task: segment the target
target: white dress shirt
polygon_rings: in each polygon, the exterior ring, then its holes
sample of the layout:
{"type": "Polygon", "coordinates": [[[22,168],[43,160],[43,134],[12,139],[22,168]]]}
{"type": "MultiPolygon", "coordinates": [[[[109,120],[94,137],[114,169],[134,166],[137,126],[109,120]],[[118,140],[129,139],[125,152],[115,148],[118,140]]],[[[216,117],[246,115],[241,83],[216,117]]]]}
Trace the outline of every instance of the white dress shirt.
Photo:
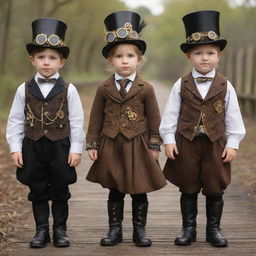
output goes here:
{"type": "MultiPolygon", "coordinates": [[[[22,141],[24,137],[25,116],[24,112],[25,106],[25,82],[19,86],[17,90],[13,101],[8,119],[7,126],[6,137],[9,144],[11,153],[16,152],[21,152],[22,146],[22,141]]],[[[70,141],[71,145],[70,149],[70,153],[77,153],[82,154],[83,150],[83,146],[85,138],[83,127],[84,123],[84,117],[82,105],[77,91],[74,85],[70,83],[68,89],[67,98],[68,104],[68,108],[70,127],[70,141]]],[[[44,78],[39,72],[35,76],[35,80],[38,84],[39,88],[45,98],[49,94],[55,83],[38,83],[38,78],[44,78]]],[[[58,79],[60,75],[57,73],[49,78],[54,78],[58,79]]]]}
{"type": "MultiPolygon", "coordinates": [[[[240,141],[242,140],[245,134],[245,129],[241,114],[237,97],[236,93],[231,83],[227,80],[227,91],[225,97],[225,122],[227,139],[226,148],[231,148],[238,149],[240,141]]],[[[181,103],[180,91],[181,87],[181,78],[179,78],[172,87],[163,115],[160,126],[160,135],[163,140],[163,144],[171,144],[176,143],[175,138],[175,134],[177,129],[177,125],[180,111],[181,103]]],[[[198,90],[202,97],[204,99],[207,94],[212,83],[212,81],[209,81],[201,83],[196,82],[195,78],[200,77],[214,77],[216,72],[215,69],[204,75],[201,74],[194,69],[192,71],[192,75],[198,90]]]]}
{"type": "Polygon", "coordinates": [[[136,72],[134,72],[134,73],[127,77],[123,77],[121,76],[117,73],[115,73],[115,83],[118,90],[118,92],[121,88],[120,84],[119,84],[118,80],[129,79],[130,81],[127,85],[125,89],[128,92],[130,89],[136,77],[136,72]]]}

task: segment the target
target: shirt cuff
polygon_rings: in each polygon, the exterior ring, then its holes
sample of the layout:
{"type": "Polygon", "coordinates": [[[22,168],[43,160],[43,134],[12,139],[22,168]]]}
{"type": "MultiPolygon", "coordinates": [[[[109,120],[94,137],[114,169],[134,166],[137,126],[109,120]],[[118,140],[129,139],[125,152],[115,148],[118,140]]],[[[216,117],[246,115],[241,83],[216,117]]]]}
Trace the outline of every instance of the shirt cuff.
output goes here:
{"type": "Polygon", "coordinates": [[[75,153],[82,154],[83,150],[83,148],[84,144],[82,143],[77,143],[79,142],[74,143],[74,141],[72,144],[71,142],[70,151],[68,152],[73,153],[75,153]]]}
{"type": "Polygon", "coordinates": [[[163,139],[163,143],[164,145],[169,144],[176,144],[175,135],[173,134],[167,134],[169,135],[165,135],[161,138],[163,139]]]}
{"type": "Polygon", "coordinates": [[[228,137],[227,140],[227,144],[226,142],[225,148],[228,148],[239,149],[239,145],[240,141],[237,139],[233,137],[232,139],[232,137],[228,137]]]}
{"type": "Polygon", "coordinates": [[[22,152],[22,144],[20,143],[14,143],[10,144],[10,151],[11,153],[18,152],[22,152]]]}

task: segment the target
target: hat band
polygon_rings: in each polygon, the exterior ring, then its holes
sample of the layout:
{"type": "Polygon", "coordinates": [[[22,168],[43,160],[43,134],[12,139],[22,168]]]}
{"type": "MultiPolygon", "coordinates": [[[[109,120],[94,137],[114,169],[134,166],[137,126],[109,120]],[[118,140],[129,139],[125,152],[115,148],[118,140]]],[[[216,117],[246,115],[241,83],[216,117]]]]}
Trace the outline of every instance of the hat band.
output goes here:
{"type": "Polygon", "coordinates": [[[208,41],[210,40],[215,41],[220,39],[220,37],[216,34],[217,33],[213,31],[209,31],[207,32],[196,32],[191,34],[191,36],[187,37],[187,42],[191,42],[208,41]]]}
{"type": "Polygon", "coordinates": [[[132,29],[132,25],[129,23],[125,23],[125,26],[117,29],[118,30],[106,31],[105,32],[105,41],[107,41],[107,43],[112,43],[110,42],[116,41],[120,39],[139,39],[140,37],[140,36],[137,31],[136,31],[132,29]]]}
{"type": "Polygon", "coordinates": [[[61,46],[65,46],[63,41],[62,41],[58,35],[54,34],[52,34],[48,36],[47,35],[42,33],[43,34],[38,34],[34,40],[33,41],[37,44],[41,46],[55,46],[53,47],[61,46]]]}

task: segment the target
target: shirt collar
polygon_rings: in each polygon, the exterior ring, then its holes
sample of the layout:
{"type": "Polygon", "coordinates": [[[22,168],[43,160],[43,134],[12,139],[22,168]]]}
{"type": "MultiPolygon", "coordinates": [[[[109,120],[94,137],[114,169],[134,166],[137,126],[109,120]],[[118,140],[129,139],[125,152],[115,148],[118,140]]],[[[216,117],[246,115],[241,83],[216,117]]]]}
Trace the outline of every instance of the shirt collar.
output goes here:
{"type": "MultiPolygon", "coordinates": [[[[38,72],[37,72],[35,76],[36,83],[37,81],[38,83],[37,79],[40,78],[46,78],[38,72]]],[[[58,72],[56,73],[50,77],[49,76],[50,80],[52,78],[58,79],[60,76],[60,75],[58,72]]]]}
{"type": "Polygon", "coordinates": [[[193,78],[204,77],[210,77],[214,78],[216,73],[216,70],[214,69],[209,72],[208,73],[204,75],[200,73],[196,70],[193,68],[192,73],[193,78]]]}
{"type": "Polygon", "coordinates": [[[135,80],[136,76],[136,72],[135,72],[129,76],[127,77],[123,77],[119,75],[119,74],[115,72],[115,79],[116,81],[122,79],[128,79],[132,81],[133,82],[135,80]]]}

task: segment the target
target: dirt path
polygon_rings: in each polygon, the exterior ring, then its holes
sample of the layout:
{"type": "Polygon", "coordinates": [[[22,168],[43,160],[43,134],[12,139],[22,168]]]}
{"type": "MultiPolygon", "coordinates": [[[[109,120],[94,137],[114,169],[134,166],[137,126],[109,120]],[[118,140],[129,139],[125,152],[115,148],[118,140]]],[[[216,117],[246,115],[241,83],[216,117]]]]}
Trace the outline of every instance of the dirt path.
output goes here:
{"type": "MultiPolygon", "coordinates": [[[[130,256],[150,255],[154,256],[171,255],[200,255],[215,256],[220,255],[245,256],[256,255],[256,216],[255,199],[251,196],[250,191],[240,185],[239,179],[234,175],[232,183],[227,190],[225,196],[225,206],[222,221],[223,232],[229,240],[229,246],[226,248],[214,248],[205,242],[205,202],[204,197],[200,195],[199,200],[198,231],[198,241],[192,245],[187,247],[179,247],[174,245],[173,241],[180,229],[181,223],[179,205],[179,193],[176,187],[169,184],[162,190],[148,194],[150,203],[147,230],[148,236],[153,240],[153,246],[149,248],[136,248],[131,241],[132,228],[131,219],[131,200],[129,196],[126,197],[124,227],[124,243],[113,247],[104,248],[99,245],[100,238],[105,234],[107,226],[107,221],[106,200],[108,191],[95,184],[85,181],[85,177],[91,162],[85,153],[83,159],[81,166],[77,169],[79,178],[77,183],[71,186],[72,198],[70,201],[70,216],[68,224],[68,230],[71,240],[71,247],[66,249],[60,249],[54,248],[52,244],[43,249],[36,250],[28,248],[28,242],[34,234],[34,224],[31,217],[24,226],[24,231],[18,236],[12,239],[14,245],[10,247],[6,255],[19,256],[73,256],[116,255],[121,256],[125,255],[130,256]]],[[[163,109],[170,90],[163,86],[155,87],[161,110],[163,109]]],[[[90,110],[90,101],[85,99],[84,106],[86,110],[90,110]]],[[[160,162],[163,167],[165,159],[164,154],[162,152],[160,162]]],[[[88,111],[86,111],[86,117],[88,117],[88,111]]]]}

